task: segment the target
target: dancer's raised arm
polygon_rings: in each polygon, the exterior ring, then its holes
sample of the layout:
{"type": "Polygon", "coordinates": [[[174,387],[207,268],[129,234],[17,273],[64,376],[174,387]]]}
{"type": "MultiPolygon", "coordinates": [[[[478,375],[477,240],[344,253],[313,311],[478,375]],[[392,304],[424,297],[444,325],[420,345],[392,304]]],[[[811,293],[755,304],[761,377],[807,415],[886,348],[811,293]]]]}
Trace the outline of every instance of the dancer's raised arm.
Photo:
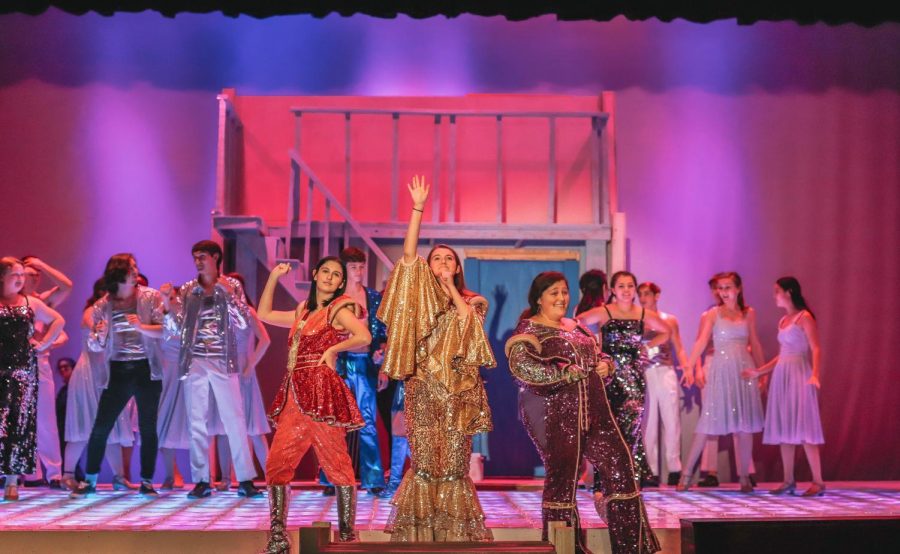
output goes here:
{"type": "Polygon", "coordinates": [[[280,327],[291,328],[295,321],[295,312],[291,311],[276,311],[272,309],[275,289],[280,277],[287,274],[291,268],[289,263],[280,263],[273,267],[259,301],[257,312],[259,319],[266,323],[280,327]]]}
{"type": "Polygon", "coordinates": [[[409,264],[416,260],[417,252],[417,247],[421,223],[422,218],[426,201],[428,197],[430,187],[425,181],[424,177],[414,176],[412,182],[407,185],[409,191],[413,202],[413,206],[407,233],[404,241],[403,254],[403,259],[404,263],[409,264]]]}

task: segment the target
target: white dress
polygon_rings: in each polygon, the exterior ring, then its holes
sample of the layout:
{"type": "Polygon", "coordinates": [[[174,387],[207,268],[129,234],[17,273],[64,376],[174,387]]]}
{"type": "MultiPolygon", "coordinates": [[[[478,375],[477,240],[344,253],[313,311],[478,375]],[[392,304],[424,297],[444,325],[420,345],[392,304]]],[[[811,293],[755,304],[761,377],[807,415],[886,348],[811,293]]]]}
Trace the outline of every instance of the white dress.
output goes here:
{"type": "Polygon", "coordinates": [[[771,375],[763,441],[766,444],[824,444],[824,440],[818,403],[817,388],[807,382],[813,374],[809,356],[809,345],[806,334],[796,322],[778,331],[778,339],[780,346],[778,361],[771,375]]]}
{"type": "Polygon", "coordinates": [[[720,317],[717,309],[716,319],[713,328],[713,342],[714,350],[707,374],[707,383],[704,390],[701,414],[695,432],[710,435],[722,435],[734,433],[755,433],[763,430],[764,418],[757,378],[747,379],[740,375],[743,370],[756,367],[748,350],[750,333],[746,317],[740,321],[733,321],[720,317]]]}

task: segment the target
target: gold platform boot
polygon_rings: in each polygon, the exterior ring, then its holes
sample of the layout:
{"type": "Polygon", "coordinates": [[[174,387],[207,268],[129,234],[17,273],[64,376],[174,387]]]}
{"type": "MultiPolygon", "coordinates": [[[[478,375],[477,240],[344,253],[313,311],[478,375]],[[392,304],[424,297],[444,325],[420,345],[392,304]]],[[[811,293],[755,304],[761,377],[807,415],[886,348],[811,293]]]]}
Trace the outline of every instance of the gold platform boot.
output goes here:
{"type": "Polygon", "coordinates": [[[337,498],[337,506],[339,525],[339,541],[344,542],[351,542],[357,540],[355,525],[357,496],[355,486],[336,486],[337,498]]]}
{"type": "Polygon", "coordinates": [[[268,489],[270,512],[270,530],[266,549],[261,552],[261,554],[288,554],[292,551],[286,528],[290,495],[290,485],[269,485],[268,489]]]}

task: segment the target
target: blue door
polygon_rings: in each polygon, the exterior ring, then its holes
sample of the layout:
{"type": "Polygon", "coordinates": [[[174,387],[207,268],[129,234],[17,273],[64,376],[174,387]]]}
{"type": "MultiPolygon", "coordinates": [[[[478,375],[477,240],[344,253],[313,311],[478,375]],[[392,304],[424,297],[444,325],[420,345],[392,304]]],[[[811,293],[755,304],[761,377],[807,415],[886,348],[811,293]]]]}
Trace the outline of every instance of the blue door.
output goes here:
{"type": "Polygon", "coordinates": [[[540,459],[518,416],[518,386],[510,374],[504,351],[505,342],[512,334],[522,311],[528,307],[527,294],[534,276],[544,271],[558,271],[566,275],[571,293],[570,316],[579,298],[578,286],[579,266],[576,260],[550,261],[483,260],[468,258],[464,263],[466,286],[489,300],[489,308],[485,325],[497,362],[497,368],[482,371],[493,416],[494,430],[487,435],[486,445],[482,438],[476,438],[476,445],[487,450],[488,459],[485,464],[485,476],[531,477],[541,465],[540,459]]]}

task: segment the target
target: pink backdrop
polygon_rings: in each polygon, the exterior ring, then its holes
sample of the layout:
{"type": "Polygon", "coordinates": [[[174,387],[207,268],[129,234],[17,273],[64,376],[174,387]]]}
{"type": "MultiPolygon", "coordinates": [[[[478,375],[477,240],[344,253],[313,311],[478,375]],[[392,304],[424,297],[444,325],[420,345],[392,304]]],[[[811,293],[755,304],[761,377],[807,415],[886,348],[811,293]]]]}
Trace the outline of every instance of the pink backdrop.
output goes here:
{"type": "MultiPolygon", "coordinates": [[[[76,292],[63,311],[73,337],[82,301],[110,253],[132,250],[153,284],[190,277],[189,245],[208,234],[214,187],[217,91],[235,86],[240,94],[457,95],[468,93],[541,93],[590,95],[609,89],[618,92],[620,206],[628,215],[630,265],[641,280],[654,279],[663,286],[662,307],[682,317],[686,337],[694,335],[699,314],[709,302],[705,281],[715,270],[736,269],[745,277],[747,301],[758,308],[766,354],[774,354],[777,313],[771,302],[771,283],[781,274],[798,276],[820,321],[825,361],[821,399],[827,443],[823,454],[827,479],[900,479],[897,372],[900,302],[892,289],[900,280],[898,212],[900,181],[900,27],[806,26],[784,23],[738,27],[733,21],[704,25],[660,22],[558,23],[547,17],[520,23],[473,17],[435,20],[285,17],[260,20],[194,14],[168,19],[152,14],[72,17],[52,11],[39,17],[0,16],[0,185],[3,197],[0,254],[38,254],[76,279],[76,292]]],[[[758,457],[766,477],[778,477],[774,449],[763,449],[758,457]]]]}

